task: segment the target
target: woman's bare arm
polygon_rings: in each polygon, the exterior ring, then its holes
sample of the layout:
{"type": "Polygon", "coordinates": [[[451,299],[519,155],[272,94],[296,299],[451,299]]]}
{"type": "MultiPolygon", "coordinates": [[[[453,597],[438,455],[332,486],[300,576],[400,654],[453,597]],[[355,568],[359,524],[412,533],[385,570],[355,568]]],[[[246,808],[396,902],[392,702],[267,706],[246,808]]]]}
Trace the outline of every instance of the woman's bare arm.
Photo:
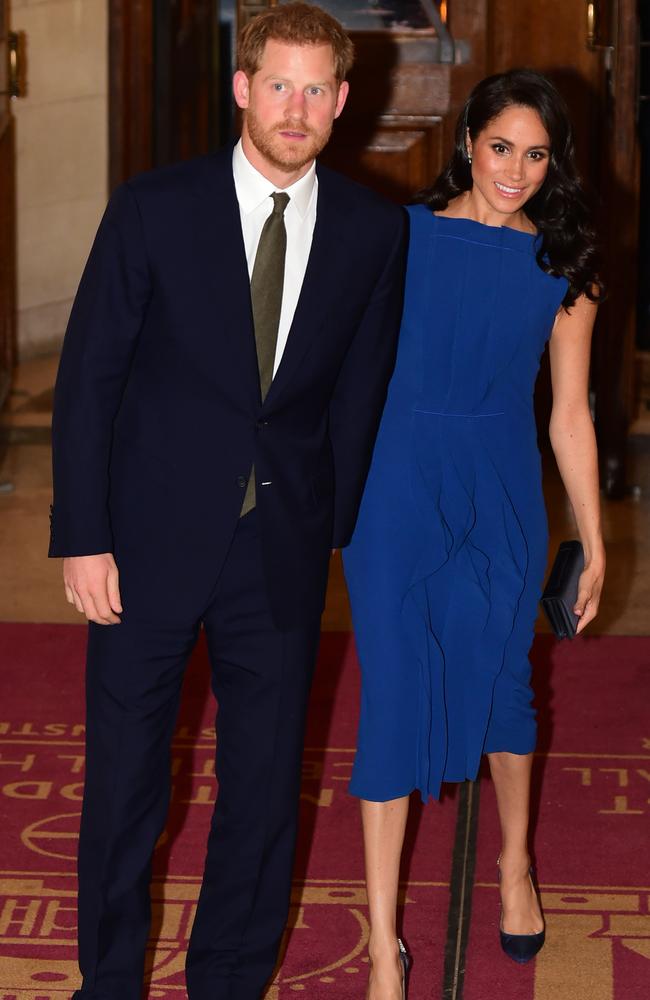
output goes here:
{"type": "Polygon", "coordinates": [[[578,633],[597,615],[605,568],[605,553],[602,537],[596,440],[588,402],[588,384],[591,338],[597,307],[583,294],[569,311],[562,308],[556,320],[550,341],[550,355],[553,396],[553,405],[550,426],[550,438],[560,473],[574,513],[585,556],[585,567],[580,579],[578,597],[574,610],[579,617],[578,633]]]}

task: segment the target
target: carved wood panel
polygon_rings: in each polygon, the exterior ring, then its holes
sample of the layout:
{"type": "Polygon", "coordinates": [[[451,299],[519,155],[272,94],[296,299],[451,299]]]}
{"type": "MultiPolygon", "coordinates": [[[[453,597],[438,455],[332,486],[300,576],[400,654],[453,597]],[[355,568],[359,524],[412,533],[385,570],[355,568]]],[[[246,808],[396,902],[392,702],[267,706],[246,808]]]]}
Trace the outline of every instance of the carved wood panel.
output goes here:
{"type": "MultiPolygon", "coordinates": [[[[443,126],[450,113],[454,74],[462,67],[439,62],[440,44],[433,31],[407,31],[393,29],[384,31],[350,31],[356,50],[355,64],[349,78],[350,96],[340,119],[336,122],[332,138],[320,158],[325,163],[401,202],[408,201],[414,193],[431,182],[443,165],[443,126]]],[[[239,25],[270,5],[240,0],[239,9],[239,25]]],[[[472,0],[468,5],[474,15],[484,7],[485,0],[472,0]]]]}
{"type": "Polygon", "coordinates": [[[336,123],[333,136],[321,159],[355,179],[400,202],[408,202],[415,192],[427,185],[439,170],[442,163],[442,128],[444,116],[449,111],[450,83],[454,67],[433,61],[435,38],[359,32],[352,35],[356,51],[355,65],[350,75],[350,95],[342,116],[336,123]]]}
{"type": "Polygon", "coordinates": [[[349,176],[400,202],[407,202],[414,193],[429,183],[441,160],[442,119],[432,118],[423,122],[422,127],[406,128],[398,121],[393,124],[381,123],[361,146],[354,128],[341,127],[321,158],[327,164],[344,172],[349,176]]]}

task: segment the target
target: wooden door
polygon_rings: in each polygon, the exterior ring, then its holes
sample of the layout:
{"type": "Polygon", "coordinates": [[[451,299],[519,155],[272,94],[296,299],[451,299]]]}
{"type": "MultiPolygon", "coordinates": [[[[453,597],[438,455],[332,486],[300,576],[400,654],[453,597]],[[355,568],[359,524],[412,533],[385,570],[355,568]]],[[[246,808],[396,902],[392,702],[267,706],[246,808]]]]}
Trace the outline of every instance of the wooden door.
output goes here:
{"type": "Polygon", "coordinates": [[[109,182],[111,188],[136,172],[204,153],[215,147],[219,142],[218,5],[214,0],[146,0],[135,5],[121,0],[109,0],[109,182]]]}
{"type": "Polygon", "coordinates": [[[626,459],[628,429],[634,410],[634,358],[640,176],[637,119],[639,36],[637,0],[565,0],[542,4],[533,0],[493,0],[490,8],[488,65],[491,71],[500,71],[515,65],[527,65],[546,73],[558,86],[568,102],[576,132],[579,168],[596,205],[598,226],[603,248],[603,275],[610,293],[599,314],[594,341],[592,381],[603,487],[610,497],[623,497],[627,488],[626,459]]]}
{"type": "Polygon", "coordinates": [[[0,0],[0,405],[4,399],[8,390],[11,372],[14,361],[16,324],[16,220],[15,197],[15,127],[10,105],[10,94],[11,86],[9,64],[9,14],[7,1],[0,0]]]}
{"type": "Polygon", "coordinates": [[[218,103],[217,66],[218,60],[217,37],[217,4],[212,0],[182,0],[170,3],[157,1],[154,5],[154,112],[153,155],[155,164],[160,165],[186,159],[214,148],[218,140],[218,103]]]}

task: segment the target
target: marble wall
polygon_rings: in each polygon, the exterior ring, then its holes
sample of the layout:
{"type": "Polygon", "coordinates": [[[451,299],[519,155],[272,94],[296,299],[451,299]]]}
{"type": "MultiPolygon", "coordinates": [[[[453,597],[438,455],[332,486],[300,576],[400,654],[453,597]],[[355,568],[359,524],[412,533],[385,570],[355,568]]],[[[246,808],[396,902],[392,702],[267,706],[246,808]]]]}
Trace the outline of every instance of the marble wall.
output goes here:
{"type": "Polygon", "coordinates": [[[107,198],[108,158],[107,141],[108,113],[108,0],[12,0],[10,5],[11,29],[27,33],[28,95],[13,102],[17,133],[17,196],[18,352],[21,359],[59,347],[76,288],[107,198]]]}

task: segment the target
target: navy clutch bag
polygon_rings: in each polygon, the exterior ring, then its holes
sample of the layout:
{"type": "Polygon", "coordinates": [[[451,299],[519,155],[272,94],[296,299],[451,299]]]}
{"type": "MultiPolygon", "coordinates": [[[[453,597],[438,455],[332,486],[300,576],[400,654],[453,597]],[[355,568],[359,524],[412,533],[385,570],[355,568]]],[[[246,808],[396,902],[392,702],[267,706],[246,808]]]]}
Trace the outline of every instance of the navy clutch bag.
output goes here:
{"type": "Polygon", "coordinates": [[[575,636],[579,618],[572,610],[577,598],[579,578],[584,568],[584,555],[581,543],[575,540],[561,542],[540,602],[557,639],[571,638],[575,636]]]}

